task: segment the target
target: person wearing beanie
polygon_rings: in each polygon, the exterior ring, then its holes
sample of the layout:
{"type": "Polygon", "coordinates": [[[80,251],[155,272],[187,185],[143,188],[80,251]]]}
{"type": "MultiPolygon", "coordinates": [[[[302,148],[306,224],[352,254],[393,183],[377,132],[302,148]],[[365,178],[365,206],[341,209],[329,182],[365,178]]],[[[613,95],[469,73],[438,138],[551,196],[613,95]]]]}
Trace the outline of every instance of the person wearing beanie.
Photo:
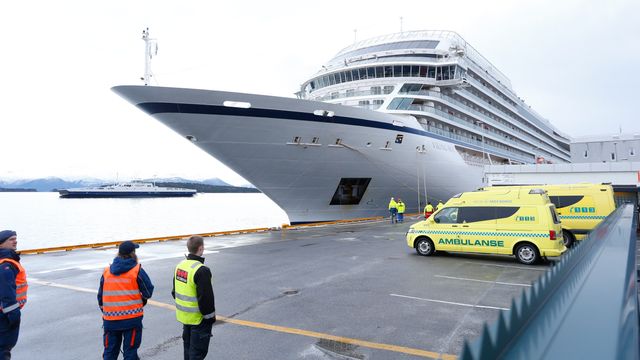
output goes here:
{"type": "Polygon", "coordinates": [[[110,265],[104,269],[100,282],[97,298],[99,306],[103,315],[103,344],[104,348],[103,355],[103,360],[117,360],[121,346],[124,356],[124,360],[139,360],[137,351],[141,344],[143,311],[144,306],[153,293],[154,287],[149,277],[139,263],[135,251],[140,246],[131,241],[125,241],[119,245],[117,256],[110,265]]]}
{"type": "Polygon", "coordinates": [[[12,349],[17,343],[19,333],[21,314],[21,310],[27,302],[27,284],[26,273],[20,262],[20,256],[16,253],[17,247],[17,232],[10,230],[4,230],[0,232],[0,357],[3,359],[10,359],[12,349]]]}

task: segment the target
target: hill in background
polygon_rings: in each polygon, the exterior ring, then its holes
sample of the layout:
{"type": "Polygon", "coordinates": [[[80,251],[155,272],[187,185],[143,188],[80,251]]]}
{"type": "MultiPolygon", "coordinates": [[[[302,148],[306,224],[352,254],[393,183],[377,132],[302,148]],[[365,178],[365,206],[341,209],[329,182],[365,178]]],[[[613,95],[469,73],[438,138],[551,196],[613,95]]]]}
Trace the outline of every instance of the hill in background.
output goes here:
{"type": "MultiPolygon", "coordinates": [[[[57,177],[48,177],[46,178],[12,180],[0,181],[0,192],[12,192],[33,191],[44,192],[57,191],[57,189],[63,189],[102,185],[115,183],[117,181],[92,178],[73,180],[67,180],[57,177]]],[[[141,181],[152,182],[159,186],[178,187],[194,189],[199,192],[210,193],[222,193],[226,192],[241,193],[256,193],[261,192],[251,185],[237,187],[229,184],[217,178],[213,178],[200,181],[176,177],[171,178],[144,179],[141,181]]]]}

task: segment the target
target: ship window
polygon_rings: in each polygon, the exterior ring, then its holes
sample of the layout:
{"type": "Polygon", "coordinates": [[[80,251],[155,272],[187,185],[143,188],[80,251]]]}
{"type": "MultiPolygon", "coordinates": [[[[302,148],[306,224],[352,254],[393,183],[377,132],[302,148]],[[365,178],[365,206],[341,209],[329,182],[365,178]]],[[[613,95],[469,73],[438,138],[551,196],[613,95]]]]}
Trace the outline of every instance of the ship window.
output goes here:
{"type": "Polygon", "coordinates": [[[352,76],[353,81],[355,81],[359,80],[359,73],[357,69],[353,69],[355,70],[351,70],[352,76]]]}
{"type": "Polygon", "coordinates": [[[401,144],[403,140],[403,135],[401,134],[399,134],[396,136],[395,143],[400,144],[401,144]]]}
{"type": "Polygon", "coordinates": [[[369,100],[360,100],[358,104],[361,105],[368,105],[370,104],[369,100]]]}
{"type": "Polygon", "coordinates": [[[392,77],[393,75],[393,70],[392,66],[385,66],[384,69],[384,77],[392,77]]]}
{"type": "Polygon", "coordinates": [[[317,137],[313,137],[312,142],[312,144],[317,144],[319,142],[319,138],[317,137]]]}
{"type": "Polygon", "coordinates": [[[427,77],[430,78],[435,78],[436,68],[432,66],[429,66],[428,68],[428,72],[427,77]]]}
{"type": "Polygon", "coordinates": [[[380,66],[375,68],[375,76],[376,78],[380,78],[384,77],[384,68],[380,66]]]}
{"type": "Polygon", "coordinates": [[[351,82],[352,80],[352,73],[351,71],[347,71],[346,73],[345,71],[346,79],[347,82],[351,82]]]}
{"type": "Polygon", "coordinates": [[[403,77],[407,77],[411,76],[411,66],[405,65],[403,67],[403,77]]]}
{"type": "Polygon", "coordinates": [[[367,69],[365,68],[361,68],[357,71],[359,71],[359,78],[362,80],[367,78],[367,69]]]}
{"type": "Polygon", "coordinates": [[[311,90],[314,90],[316,86],[315,81],[312,81],[310,84],[311,90]]]}
{"type": "Polygon", "coordinates": [[[371,94],[377,95],[381,94],[381,87],[377,86],[373,87],[371,87],[371,94]]]}
{"type": "Polygon", "coordinates": [[[378,105],[382,105],[384,102],[384,100],[380,99],[376,99],[378,100],[373,100],[372,103],[378,105]]]}
{"type": "Polygon", "coordinates": [[[389,93],[393,92],[394,86],[384,86],[383,91],[384,94],[391,94],[389,93]]]}
{"type": "Polygon", "coordinates": [[[335,83],[338,84],[342,83],[341,82],[340,74],[338,73],[334,73],[336,74],[333,74],[335,79],[335,83]]]}
{"type": "Polygon", "coordinates": [[[223,106],[227,107],[246,108],[250,108],[251,106],[251,104],[247,102],[231,101],[224,101],[223,104],[223,106]]]}
{"type": "Polygon", "coordinates": [[[371,180],[371,178],[342,178],[339,183],[329,205],[358,205],[362,199],[371,180]]]}
{"type": "Polygon", "coordinates": [[[374,78],[375,78],[375,68],[371,67],[369,68],[367,68],[367,78],[371,79],[374,78]]]}
{"type": "Polygon", "coordinates": [[[346,76],[345,72],[341,72],[340,75],[340,82],[346,82],[346,76]]]}
{"type": "Polygon", "coordinates": [[[346,97],[350,97],[355,96],[355,90],[353,89],[347,89],[346,92],[346,97]]]}
{"type": "Polygon", "coordinates": [[[420,77],[426,77],[428,67],[424,66],[420,66],[419,69],[419,73],[420,77]]]}
{"type": "Polygon", "coordinates": [[[395,66],[393,67],[394,71],[394,76],[397,77],[401,77],[402,75],[402,66],[395,66]]]}
{"type": "Polygon", "coordinates": [[[390,103],[387,108],[389,110],[397,110],[400,104],[401,104],[402,98],[394,98],[390,103]]]}
{"type": "Polygon", "coordinates": [[[329,81],[329,85],[335,85],[335,79],[333,75],[333,74],[329,75],[328,74],[329,81]]]}
{"type": "Polygon", "coordinates": [[[419,75],[419,66],[411,66],[411,76],[414,77],[418,77],[419,75]]]}
{"type": "Polygon", "coordinates": [[[301,137],[297,136],[295,136],[293,140],[293,143],[298,143],[298,145],[301,141],[301,137]]]}
{"type": "Polygon", "coordinates": [[[436,80],[442,80],[442,68],[440,67],[436,67],[436,80]]]}

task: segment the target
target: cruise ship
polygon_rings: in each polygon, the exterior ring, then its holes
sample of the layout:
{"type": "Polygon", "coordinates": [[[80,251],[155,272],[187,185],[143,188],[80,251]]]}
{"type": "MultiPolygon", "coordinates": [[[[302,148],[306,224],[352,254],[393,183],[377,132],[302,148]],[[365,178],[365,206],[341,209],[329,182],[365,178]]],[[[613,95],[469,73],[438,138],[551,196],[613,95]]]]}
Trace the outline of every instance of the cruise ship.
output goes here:
{"type": "Polygon", "coordinates": [[[483,186],[483,165],[488,164],[523,164],[541,162],[564,163],[570,160],[569,138],[536,112],[515,93],[508,78],[459,35],[450,31],[409,31],[378,37],[354,43],[339,52],[304,83],[292,98],[219,91],[151,86],[115,86],[115,92],[224,164],[249,181],[281,207],[288,215],[291,223],[297,223],[388,215],[388,202],[391,197],[403,199],[409,213],[421,211],[426,202],[446,201],[453,194],[483,186]]]}

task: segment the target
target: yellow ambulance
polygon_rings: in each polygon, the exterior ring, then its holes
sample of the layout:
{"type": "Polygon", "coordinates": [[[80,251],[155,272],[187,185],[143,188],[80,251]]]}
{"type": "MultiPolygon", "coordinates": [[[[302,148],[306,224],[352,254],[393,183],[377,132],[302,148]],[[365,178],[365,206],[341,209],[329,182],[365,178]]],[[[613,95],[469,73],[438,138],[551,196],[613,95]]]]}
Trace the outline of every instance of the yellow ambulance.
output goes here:
{"type": "Polygon", "coordinates": [[[544,190],[538,189],[518,189],[505,187],[501,190],[467,192],[454,196],[439,210],[429,218],[411,226],[406,236],[407,245],[415,249],[418,254],[428,256],[438,251],[515,255],[518,261],[525,264],[534,264],[542,257],[557,257],[567,250],[563,243],[561,225],[556,213],[555,207],[550,201],[544,190]]]}
{"type": "MultiPolygon", "coordinates": [[[[563,235],[563,239],[565,246],[569,247],[573,244],[575,240],[581,240],[585,238],[587,234],[611,213],[615,210],[614,192],[612,186],[608,184],[582,183],[578,184],[536,185],[522,186],[508,186],[511,188],[540,188],[546,191],[551,201],[555,206],[562,224],[563,235]]],[[[481,189],[487,191],[498,191],[505,186],[498,186],[494,187],[486,187],[481,189]]]]}

